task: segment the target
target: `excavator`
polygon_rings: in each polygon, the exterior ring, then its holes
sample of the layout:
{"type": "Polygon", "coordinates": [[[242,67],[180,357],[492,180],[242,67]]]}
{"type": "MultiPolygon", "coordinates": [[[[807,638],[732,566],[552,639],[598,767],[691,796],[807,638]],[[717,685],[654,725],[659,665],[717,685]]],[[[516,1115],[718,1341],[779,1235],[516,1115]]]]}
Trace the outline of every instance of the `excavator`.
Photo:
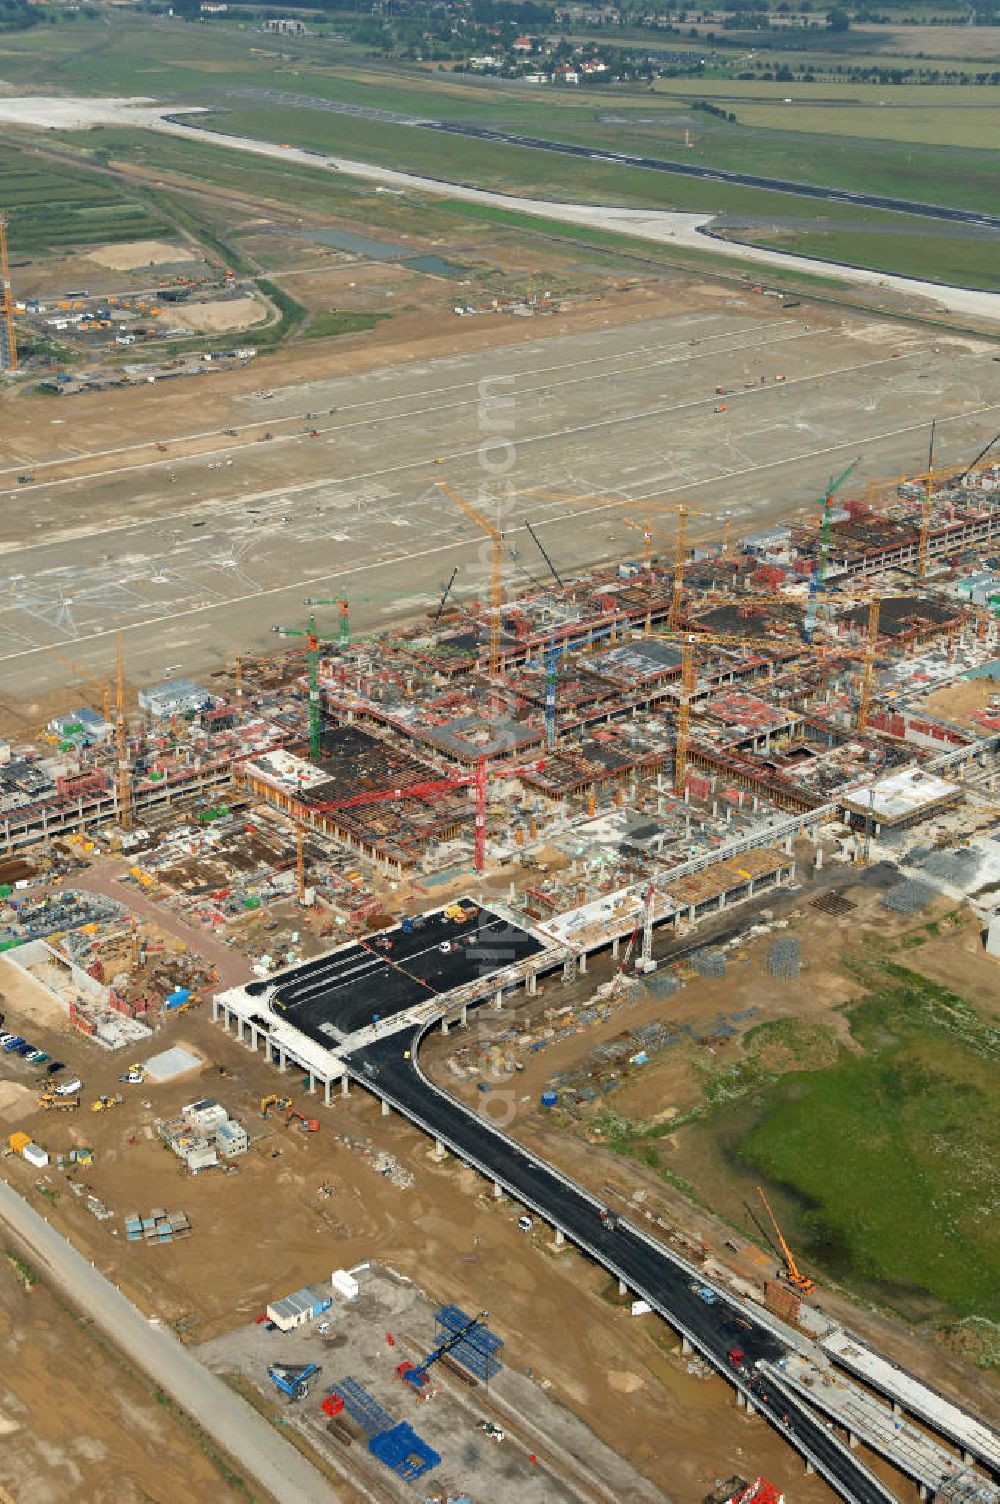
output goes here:
{"type": "Polygon", "coordinates": [[[288,1111],[292,1106],[292,1100],[287,1097],[280,1096],[276,1094],[271,1094],[261,1099],[260,1104],[260,1116],[265,1119],[269,1118],[272,1109],[282,1112],[288,1111]]]}
{"type": "Polygon", "coordinates": [[[321,1125],[318,1119],[311,1119],[292,1107],[285,1117],[285,1126],[289,1127],[294,1121],[298,1123],[302,1132],[307,1133],[314,1133],[320,1130],[321,1125]]]}
{"type": "Polygon", "coordinates": [[[815,1282],[799,1270],[793,1254],[782,1233],[774,1214],[762,1188],[758,1184],[756,1188],[776,1233],[785,1261],[785,1277],[792,1286],[802,1294],[811,1294],[815,1288],[815,1282]]]}

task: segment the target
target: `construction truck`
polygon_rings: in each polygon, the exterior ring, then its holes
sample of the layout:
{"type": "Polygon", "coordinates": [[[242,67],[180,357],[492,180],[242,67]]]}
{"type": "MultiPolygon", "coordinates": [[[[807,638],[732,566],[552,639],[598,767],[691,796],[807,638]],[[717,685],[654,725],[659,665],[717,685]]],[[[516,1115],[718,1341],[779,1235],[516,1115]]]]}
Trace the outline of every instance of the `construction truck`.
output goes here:
{"type": "Polygon", "coordinates": [[[38,1097],[38,1105],[45,1110],[71,1111],[79,1109],[81,1105],[81,1100],[80,1096],[59,1098],[53,1093],[38,1097]]]}
{"type": "Polygon", "coordinates": [[[260,1099],[260,1116],[265,1119],[269,1118],[272,1109],[282,1112],[288,1111],[292,1106],[292,1099],[275,1094],[271,1094],[260,1099]]]}
{"type": "Polygon", "coordinates": [[[129,1066],[127,1072],[119,1077],[119,1081],[128,1084],[141,1084],[145,1082],[147,1078],[147,1072],[144,1066],[140,1062],[129,1066]]]}
{"type": "Polygon", "coordinates": [[[124,1096],[119,1093],[114,1096],[101,1095],[91,1103],[91,1112],[97,1113],[113,1109],[120,1105],[124,1102],[124,1096]]]}

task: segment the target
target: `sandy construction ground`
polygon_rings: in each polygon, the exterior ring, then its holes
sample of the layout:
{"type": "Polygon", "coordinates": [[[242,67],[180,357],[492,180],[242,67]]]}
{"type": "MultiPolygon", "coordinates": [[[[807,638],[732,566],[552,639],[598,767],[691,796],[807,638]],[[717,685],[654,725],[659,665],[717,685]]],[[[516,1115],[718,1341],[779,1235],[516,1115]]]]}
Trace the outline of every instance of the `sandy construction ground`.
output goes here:
{"type": "Polygon", "coordinates": [[[189,262],[197,259],[193,253],[181,247],[165,242],[146,240],[101,246],[89,252],[86,258],[112,270],[128,270],[149,265],[189,262]]]}
{"type": "MultiPolygon", "coordinates": [[[[232,374],[63,400],[19,395],[4,406],[0,457],[0,663],[5,701],[29,705],[71,676],[50,645],[102,678],[114,659],[114,631],[125,627],[129,678],[139,686],[181,662],[195,678],[246,651],[275,651],[272,625],[300,625],[303,596],[347,596],[355,633],[430,609],[456,565],[458,593],[475,597],[484,588],[482,546],[476,527],[436,485],[442,479],[499,518],[508,544],[504,573],[511,591],[539,583],[547,571],[524,521],[539,529],[560,571],[637,554],[636,501],[685,502],[708,515],[692,520],[692,536],[718,530],[726,512],[742,532],[796,509],[814,510],[828,478],[862,456],[850,489],[920,466],[933,416],[943,463],[970,459],[997,428],[1000,374],[988,347],[886,323],[843,318],[753,295],[708,298],[685,283],[543,319],[456,319],[447,313],[381,326],[383,342],[329,350],[300,348],[232,374]],[[727,389],[727,411],[716,413],[719,385],[727,389]],[[29,466],[35,480],[28,491],[16,479],[29,466]]],[[[671,519],[664,515],[660,548],[670,548],[671,519]]]]}
{"type": "Polygon", "coordinates": [[[179,1420],[45,1287],[35,1284],[27,1291],[7,1258],[0,1258],[0,1437],[0,1498],[23,1504],[64,1504],[68,1500],[85,1500],[92,1504],[165,1504],[174,1499],[197,1504],[230,1504],[247,1496],[226,1484],[179,1420]]]}
{"type": "Polygon", "coordinates": [[[170,309],[170,322],[194,331],[210,333],[244,329],[263,322],[266,318],[266,312],[255,298],[244,297],[236,299],[223,299],[182,304],[170,309]]]}

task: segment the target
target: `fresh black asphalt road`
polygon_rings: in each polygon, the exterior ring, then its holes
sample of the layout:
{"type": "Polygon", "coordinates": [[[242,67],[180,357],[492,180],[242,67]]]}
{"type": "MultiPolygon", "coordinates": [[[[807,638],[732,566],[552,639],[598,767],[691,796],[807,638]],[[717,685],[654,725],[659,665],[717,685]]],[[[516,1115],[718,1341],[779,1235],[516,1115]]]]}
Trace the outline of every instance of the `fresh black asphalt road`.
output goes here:
{"type": "MultiPolygon", "coordinates": [[[[438,912],[421,917],[408,932],[399,926],[307,962],[281,976],[269,1005],[305,1034],[324,1045],[474,981],[485,980],[509,966],[542,950],[542,944],[535,936],[465,898],[460,904],[468,917],[457,921],[438,912]]],[[[275,986],[273,979],[248,984],[248,995],[261,997],[275,986]]]]}
{"type": "MultiPolygon", "coordinates": [[[[737,1346],[745,1353],[742,1385],[759,1410],[803,1452],[844,1499],[864,1504],[886,1504],[895,1497],[808,1409],[779,1394],[770,1395],[767,1380],[753,1370],[758,1358],[780,1363],[785,1348],[768,1326],[753,1319],[752,1310],[730,1304],[720,1292],[710,1304],[697,1295],[703,1283],[669,1253],[624,1222],[611,1231],[601,1223],[601,1205],[594,1197],[430,1082],[421,1071],[416,1059],[423,1027],[376,1042],[346,1059],[350,1073],[473,1166],[498,1183],[519,1202],[557,1227],[694,1342],[719,1370],[736,1378],[728,1354],[737,1346]]],[[[494,1094],[484,1097],[484,1112],[494,1094]]]]}
{"type": "Polygon", "coordinates": [[[584,146],[451,121],[421,121],[422,127],[449,133],[644,169],[702,180],[781,192],[817,200],[922,216],[948,221],[1000,228],[1000,216],[874,194],[870,194],[770,177],[696,165],[684,162],[623,153],[619,154],[584,146]]]}

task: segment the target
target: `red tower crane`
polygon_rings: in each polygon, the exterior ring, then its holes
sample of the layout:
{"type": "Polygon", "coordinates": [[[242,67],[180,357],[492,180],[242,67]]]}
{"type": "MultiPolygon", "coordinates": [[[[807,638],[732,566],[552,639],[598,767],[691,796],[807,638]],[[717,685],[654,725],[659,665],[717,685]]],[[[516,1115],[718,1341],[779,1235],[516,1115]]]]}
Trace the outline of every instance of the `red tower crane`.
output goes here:
{"type": "Polygon", "coordinates": [[[335,800],[326,800],[308,805],[308,809],[317,813],[347,810],[381,802],[411,798],[432,799],[438,795],[456,789],[474,785],[476,793],[474,832],[476,872],[483,873],[485,866],[488,783],[490,778],[516,777],[528,772],[539,771],[544,767],[544,761],[513,769],[501,769],[489,774],[486,757],[479,757],[475,773],[458,777],[431,779],[388,790],[368,792],[335,800]]]}

